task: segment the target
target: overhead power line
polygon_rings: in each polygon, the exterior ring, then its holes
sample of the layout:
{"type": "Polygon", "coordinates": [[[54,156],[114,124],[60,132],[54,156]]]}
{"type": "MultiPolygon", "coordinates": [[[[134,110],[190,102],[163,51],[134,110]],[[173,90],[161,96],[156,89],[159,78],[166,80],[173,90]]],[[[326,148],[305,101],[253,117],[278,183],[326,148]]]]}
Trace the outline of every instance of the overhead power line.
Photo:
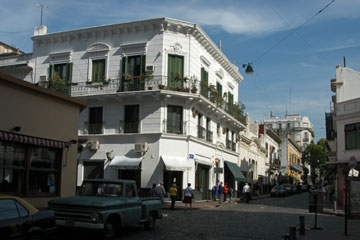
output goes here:
{"type": "Polygon", "coordinates": [[[333,3],[336,1],[334,0],[333,0],[330,2],[316,13],[303,23],[293,30],[287,35],[283,38],[281,39],[272,46],[262,54],[256,58],[253,62],[254,63],[259,60],[263,57],[273,49],[276,47],[285,40],[287,39],[295,33],[297,33],[297,31],[309,22],[315,17],[321,13],[333,3]]]}

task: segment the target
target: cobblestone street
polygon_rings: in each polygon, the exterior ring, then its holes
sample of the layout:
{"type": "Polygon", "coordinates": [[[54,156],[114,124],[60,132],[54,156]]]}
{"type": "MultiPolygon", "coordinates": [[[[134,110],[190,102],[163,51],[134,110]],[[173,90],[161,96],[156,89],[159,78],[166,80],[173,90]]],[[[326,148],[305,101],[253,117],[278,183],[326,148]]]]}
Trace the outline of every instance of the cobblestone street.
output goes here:
{"type": "MultiPolygon", "coordinates": [[[[164,210],[164,219],[157,221],[155,230],[148,232],[141,226],[128,227],[122,230],[118,239],[224,239],[281,239],[281,235],[288,234],[288,228],[296,226],[299,222],[299,215],[305,216],[305,225],[314,227],[314,213],[308,213],[308,193],[301,194],[292,196],[285,198],[266,198],[253,201],[249,204],[244,203],[234,204],[226,204],[216,207],[215,205],[200,209],[184,211],[181,207],[182,203],[178,204],[178,209],[174,211],[164,210]]],[[[344,231],[344,218],[330,215],[318,214],[318,227],[324,228],[321,230],[306,231],[305,237],[302,236],[298,239],[345,239],[343,235],[344,231]]],[[[78,232],[68,233],[58,239],[97,239],[98,235],[88,232],[78,232]]],[[[354,228],[360,224],[360,220],[349,220],[349,235],[346,239],[360,239],[360,231],[354,228]]]]}

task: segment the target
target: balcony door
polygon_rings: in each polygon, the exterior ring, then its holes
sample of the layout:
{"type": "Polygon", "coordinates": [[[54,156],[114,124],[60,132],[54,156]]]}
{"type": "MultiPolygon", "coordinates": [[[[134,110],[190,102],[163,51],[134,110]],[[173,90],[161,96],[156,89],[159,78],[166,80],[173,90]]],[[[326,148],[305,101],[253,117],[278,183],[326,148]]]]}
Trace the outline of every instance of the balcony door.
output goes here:
{"type": "Polygon", "coordinates": [[[183,132],[182,121],[183,123],[182,114],[182,107],[180,106],[176,106],[168,105],[167,110],[167,133],[182,134],[183,132]]]}
{"type": "Polygon", "coordinates": [[[89,110],[89,123],[88,130],[89,134],[101,134],[102,132],[103,114],[103,108],[101,107],[91,107],[89,110]]]}
{"type": "Polygon", "coordinates": [[[124,133],[138,133],[139,131],[139,105],[126,105],[125,108],[124,113],[125,111],[124,124],[124,133]]]}
{"type": "Polygon", "coordinates": [[[183,56],[173,55],[168,55],[168,87],[173,88],[181,87],[182,89],[184,86],[183,76],[184,74],[184,58],[183,56]]]}

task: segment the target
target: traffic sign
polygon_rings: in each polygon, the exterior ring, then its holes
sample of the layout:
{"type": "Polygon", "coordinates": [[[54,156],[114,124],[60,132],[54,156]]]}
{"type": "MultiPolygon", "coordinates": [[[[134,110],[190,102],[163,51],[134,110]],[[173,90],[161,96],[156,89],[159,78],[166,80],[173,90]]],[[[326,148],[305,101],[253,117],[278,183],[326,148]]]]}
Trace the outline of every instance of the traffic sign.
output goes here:
{"type": "Polygon", "coordinates": [[[348,176],[350,177],[355,176],[353,177],[358,177],[359,175],[359,171],[358,171],[353,168],[349,171],[349,175],[348,176]]]}
{"type": "Polygon", "coordinates": [[[357,161],[355,157],[354,156],[350,157],[350,158],[348,162],[350,168],[355,168],[357,163],[357,161]]]}

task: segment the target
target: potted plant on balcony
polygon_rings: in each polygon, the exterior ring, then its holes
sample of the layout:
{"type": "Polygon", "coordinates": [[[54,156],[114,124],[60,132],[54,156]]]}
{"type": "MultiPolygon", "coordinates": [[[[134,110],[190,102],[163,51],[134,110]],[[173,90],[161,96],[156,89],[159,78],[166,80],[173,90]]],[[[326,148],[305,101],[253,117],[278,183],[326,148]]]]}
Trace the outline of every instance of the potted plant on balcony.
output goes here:
{"type": "Polygon", "coordinates": [[[196,94],[197,90],[198,90],[197,88],[197,84],[198,80],[196,76],[192,76],[190,79],[191,85],[191,92],[195,94],[196,94]]]}
{"type": "Polygon", "coordinates": [[[158,86],[160,90],[164,89],[165,87],[166,86],[162,84],[158,84],[160,85],[158,86]]]}
{"type": "Polygon", "coordinates": [[[154,75],[153,77],[153,73],[152,71],[149,71],[145,72],[145,73],[141,75],[141,78],[145,80],[143,81],[145,81],[148,88],[148,90],[152,90],[153,86],[151,84],[151,80],[152,82],[154,75]]]}

